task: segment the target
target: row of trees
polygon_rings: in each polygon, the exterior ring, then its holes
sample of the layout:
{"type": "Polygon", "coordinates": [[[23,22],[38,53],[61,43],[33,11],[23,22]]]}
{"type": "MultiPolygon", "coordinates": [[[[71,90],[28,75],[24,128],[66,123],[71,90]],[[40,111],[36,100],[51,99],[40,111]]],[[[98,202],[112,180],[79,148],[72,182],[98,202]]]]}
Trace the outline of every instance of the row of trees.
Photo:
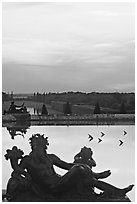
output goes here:
{"type": "MultiPolygon", "coordinates": [[[[112,93],[103,93],[93,92],[89,93],[75,92],[52,93],[41,93],[37,92],[35,93],[27,96],[26,100],[38,102],[42,102],[44,104],[49,104],[53,101],[58,101],[67,103],[68,100],[70,104],[75,105],[85,105],[95,107],[94,113],[102,113],[100,112],[107,113],[135,113],[135,94],[133,93],[116,93],[118,92],[112,93]],[[99,103],[95,102],[99,101],[99,103]]],[[[12,94],[7,94],[3,92],[2,93],[2,101],[13,100],[14,96],[13,92],[10,93],[12,94]]]]}
{"type": "Polygon", "coordinates": [[[135,113],[135,94],[133,93],[116,93],[118,92],[112,93],[102,93],[94,92],[88,93],[76,92],[72,92],[54,93],[45,93],[41,94],[37,92],[31,97],[31,100],[39,102],[47,103],[49,104],[53,101],[58,101],[65,102],[69,101],[71,104],[76,105],[74,104],[81,105],[81,104],[84,105],[95,106],[96,102],[99,101],[99,105],[104,108],[108,108],[109,110],[107,111],[111,113],[118,112],[122,112],[124,111],[120,111],[121,107],[122,106],[126,106],[123,108],[125,108],[127,113],[135,113]]]}
{"type": "MultiPolygon", "coordinates": [[[[71,106],[70,106],[69,102],[67,102],[64,110],[64,114],[72,114],[71,106]]],[[[101,111],[99,103],[97,101],[96,105],[95,103],[94,114],[101,114],[101,111]]],[[[119,112],[121,114],[126,114],[126,108],[124,102],[122,102],[119,112]]]]}
{"type": "MultiPolygon", "coordinates": [[[[69,102],[67,102],[64,107],[64,114],[66,115],[70,114],[71,115],[72,114],[72,110],[71,105],[69,102]]],[[[94,114],[101,114],[101,109],[99,104],[98,101],[95,105],[94,112],[94,114]]],[[[43,104],[42,109],[41,111],[42,115],[48,115],[48,111],[45,104],[43,104]]],[[[122,103],[120,109],[119,113],[124,114],[126,113],[126,108],[124,103],[122,103]]]]}

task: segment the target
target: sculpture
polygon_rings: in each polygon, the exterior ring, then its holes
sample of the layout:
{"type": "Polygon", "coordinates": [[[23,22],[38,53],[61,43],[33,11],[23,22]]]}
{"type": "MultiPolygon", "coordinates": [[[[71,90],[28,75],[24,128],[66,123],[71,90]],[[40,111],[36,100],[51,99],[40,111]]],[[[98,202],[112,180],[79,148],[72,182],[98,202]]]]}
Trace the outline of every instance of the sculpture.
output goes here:
{"type": "MultiPolygon", "coordinates": [[[[120,189],[99,180],[107,177],[111,174],[110,170],[105,171],[100,173],[96,173],[92,171],[92,167],[96,166],[96,162],[92,158],[93,153],[90,148],[84,147],[74,158],[74,163],[68,163],[63,161],[58,157],[56,155],[47,153],[48,137],[44,137],[44,135],[34,134],[30,139],[31,151],[29,155],[23,156],[24,152],[15,146],[10,150],[8,149],[6,155],[5,153],[5,158],[10,160],[13,171],[7,185],[7,192],[6,196],[9,201],[25,201],[21,199],[21,195],[28,192],[39,201],[98,201],[116,199],[120,201],[119,199],[125,199],[129,201],[127,197],[126,198],[126,193],[133,189],[134,184],[122,189],[120,189]],[[68,170],[68,172],[63,176],[58,175],[54,170],[53,165],[55,165],[61,168],[68,170]],[[104,194],[96,194],[94,191],[94,187],[102,190],[104,194]]],[[[28,195],[28,201],[33,201],[28,195]]]]}
{"type": "Polygon", "coordinates": [[[15,105],[14,101],[12,101],[10,106],[7,112],[6,110],[6,113],[14,114],[19,113],[28,113],[26,106],[24,106],[24,102],[22,105],[15,105]]]}

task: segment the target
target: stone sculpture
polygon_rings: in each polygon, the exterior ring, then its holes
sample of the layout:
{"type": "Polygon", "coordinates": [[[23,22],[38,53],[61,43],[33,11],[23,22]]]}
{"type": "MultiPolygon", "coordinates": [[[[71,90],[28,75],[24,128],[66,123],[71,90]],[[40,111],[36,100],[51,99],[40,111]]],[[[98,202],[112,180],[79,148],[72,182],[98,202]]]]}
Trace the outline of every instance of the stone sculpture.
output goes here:
{"type": "Polygon", "coordinates": [[[100,180],[107,177],[111,174],[110,170],[105,171],[100,173],[93,172],[92,167],[96,166],[96,162],[92,158],[93,154],[92,150],[84,146],[79,153],[74,156],[74,163],[68,163],[62,160],[54,154],[48,154],[47,151],[48,141],[48,137],[44,137],[44,135],[38,134],[34,134],[30,139],[31,151],[29,155],[23,156],[24,152],[15,146],[10,150],[8,149],[4,157],[8,160],[9,158],[13,171],[7,185],[7,190],[6,197],[8,201],[29,201],[27,202],[39,201],[94,201],[102,202],[109,201],[113,201],[117,202],[130,201],[126,195],[126,193],[133,189],[133,184],[125,188],[121,189],[118,188],[100,180]],[[68,171],[65,175],[61,176],[56,173],[53,167],[53,164],[57,166],[68,171]],[[94,192],[94,187],[95,187],[103,191],[102,193],[98,194],[94,192]]]}
{"type": "Polygon", "coordinates": [[[24,103],[21,105],[17,105],[13,102],[15,101],[12,101],[10,106],[8,110],[9,111],[4,112],[6,113],[13,114],[17,114],[17,113],[21,114],[24,113],[28,113],[26,106],[25,107],[24,103]]]}

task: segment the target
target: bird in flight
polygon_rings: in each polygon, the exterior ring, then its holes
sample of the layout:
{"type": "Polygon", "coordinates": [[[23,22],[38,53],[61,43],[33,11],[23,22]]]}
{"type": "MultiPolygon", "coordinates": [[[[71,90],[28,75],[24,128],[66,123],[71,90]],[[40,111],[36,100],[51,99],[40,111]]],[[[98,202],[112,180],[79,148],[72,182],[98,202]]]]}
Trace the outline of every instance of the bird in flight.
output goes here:
{"type": "Polygon", "coordinates": [[[89,141],[92,141],[93,139],[92,135],[88,134],[89,135],[88,139],[89,137],[89,141]]]}
{"type": "Polygon", "coordinates": [[[120,147],[123,143],[123,141],[122,140],[119,140],[120,144],[119,145],[120,147]]]}
{"type": "Polygon", "coordinates": [[[102,139],[98,138],[98,143],[102,142],[102,139]]]}
{"type": "Polygon", "coordinates": [[[102,138],[105,134],[106,133],[101,132],[101,136],[102,138]]]}
{"type": "Polygon", "coordinates": [[[124,130],[123,134],[126,135],[128,133],[124,130]]]}

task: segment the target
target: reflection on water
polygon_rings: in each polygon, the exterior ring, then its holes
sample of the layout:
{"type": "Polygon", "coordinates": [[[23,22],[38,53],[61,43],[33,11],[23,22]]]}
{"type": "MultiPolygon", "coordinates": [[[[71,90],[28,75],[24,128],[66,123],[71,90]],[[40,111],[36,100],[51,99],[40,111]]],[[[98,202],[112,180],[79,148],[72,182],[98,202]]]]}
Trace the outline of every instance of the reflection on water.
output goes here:
{"type": "MultiPolygon", "coordinates": [[[[64,160],[69,162],[73,162],[73,156],[80,151],[81,147],[87,146],[92,148],[94,154],[93,156],[97,164],[97,165],[93,170],[97,172],[110,169],[113,175],[104,180],[118,187],[122,188],[130,184],[135,183],[135,126],[68,126],[31,126],[25,125],[25,127],[16,124],[13,128],[8,126],[8,132],[6,128],[2,128],[3,137],[2,140],[2,150],[3,162],[2,160],[3,175],[2,188],[5,189],[6,188],[6,184],[10,176],[12,170],[9,161],[4,160],[4,154],[6,153],[6,149],[11,149],[15,145],[24,151],[25,155],[30,152],[30,148],[28,140],[32,134],[37,133],[45,134],[45,136],[48,136],[50,144],[48,150],[49,153],[54,153],[64,160]],[[14,141],[11,135],[11,128],[14,133],[16,130],[16,134],[20,133],[19,136],[14,137],[14,141]],[[93,140],[89,143],[88,134],[90,134],[93,136],[93,140]],[[123,140],[123,144],[119,147],[119,140],[123,140]],[[98,143],[98,138],[102,139],[102,143],[98,143]],[[127,133],[125,136],[123,133],[125,129],[127,133]],[[106,134],[102,137],[101,132],[106,134]],[[22,133],[24,137],[21,136],[22,133]]],[[[134,189],[127,194],[132,201],[134,201],[135,193],[134,189]]],[[[56,168],[56,171],[62,175],[67,171],[56,168]]]]}
{"type": "Polygon", "coordinates": [[[11,136],[11,139],[14,139],[16,135],[17,136],[21,136],[24,137],[27,132],[27,128],[28,130],[30,126],[30,122],[28,121],[27,121],[22,125],[21,123],[17,123],[17,122],[11,125],[10,123],[7,127],[6,126],[7,130],[11,136]]]}

